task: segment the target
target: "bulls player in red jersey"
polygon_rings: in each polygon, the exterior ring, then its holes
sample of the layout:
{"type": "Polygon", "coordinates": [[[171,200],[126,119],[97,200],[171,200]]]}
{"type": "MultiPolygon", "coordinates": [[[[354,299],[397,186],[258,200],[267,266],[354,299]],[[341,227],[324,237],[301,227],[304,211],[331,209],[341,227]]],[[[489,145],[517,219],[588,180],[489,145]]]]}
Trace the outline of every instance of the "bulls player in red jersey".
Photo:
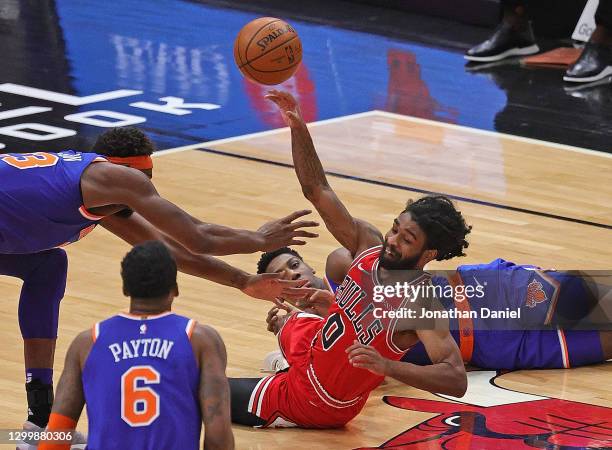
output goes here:
{"type": "Polygon", "coordinates": [[[315,207],[336,239],[351,252],[354,259],[343,282],[336,292],[335,301],[325,319],[315,315],[304,313],[289,314],[283,321],[277,321],[279,345],[289,365],[288,370],[262,379],[230,379],[233,422],[257,426],[297,426],[315,428],[342,427],[361,411],[370,393],[388,376],[420,389],[461,397],[467,388],[467,379],[459,350],[448,329],[448,324],[425,318],[397,318],[392,314],[403,309],[417,311],[439,309],[436,299],[431,296],[429,275],[422,270],[426,263],[435,259],[441,260],[464,255],[463,250],[468,245],[465,238],[471,229],[449,199],[443,196],[428,196],[408,205],[396,218],[385,236],[370,224],[352,216],[328,184],[306,125],[300,115],[297,103],[288,93],[273,91],[267,97],[278,106],[291,131],[293,159],[296,173],[305,196],[315,207]],[[405,352],[419,341],[423,343],[433,364],[428,367],[399,361],[405,352]],[[423,287],[418,295],[411,296],[393,289],[396,284],[423,287]]]}

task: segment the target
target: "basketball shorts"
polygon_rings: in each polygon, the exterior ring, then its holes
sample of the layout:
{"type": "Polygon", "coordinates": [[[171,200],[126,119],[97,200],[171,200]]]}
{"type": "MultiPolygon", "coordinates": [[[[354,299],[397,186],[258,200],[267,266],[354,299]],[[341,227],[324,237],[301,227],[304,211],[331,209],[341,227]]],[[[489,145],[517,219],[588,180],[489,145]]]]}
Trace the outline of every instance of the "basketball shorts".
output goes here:
{"type": "Polygon", "coordinates": [[[334,399],[320,386],[315,389],[312,371],[309,375],[311,345],[323,323],[323,318],[312,314],[296,313],[288,319],[277,335],[280,349],[290,365],[287,370],[259,380],[250,394],[247,411],[265,421],[264,427],[338,428],[343,426],[359,413],[367,400],[367,395],[358,403],[345,408],[341,401],[334,399]]]}

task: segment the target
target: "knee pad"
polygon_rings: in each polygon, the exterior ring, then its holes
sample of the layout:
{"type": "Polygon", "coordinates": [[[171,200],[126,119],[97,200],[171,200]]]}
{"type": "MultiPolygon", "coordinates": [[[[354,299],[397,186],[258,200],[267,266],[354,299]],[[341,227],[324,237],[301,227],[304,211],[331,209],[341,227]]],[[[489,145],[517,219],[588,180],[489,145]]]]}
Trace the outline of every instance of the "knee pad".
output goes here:
{"type": "Polygon", "coordinates": [[[22,278],[24,282],[21,293],[19,307],[19,322],[23,338],[42,338],[51,339],[57,337],[60,304],[65,292],[68,262],[66,252],[62,249],[53,249],[31,255],[24,255],[24,257],[29,258],[27,270],[23,273],[22,278]]]}

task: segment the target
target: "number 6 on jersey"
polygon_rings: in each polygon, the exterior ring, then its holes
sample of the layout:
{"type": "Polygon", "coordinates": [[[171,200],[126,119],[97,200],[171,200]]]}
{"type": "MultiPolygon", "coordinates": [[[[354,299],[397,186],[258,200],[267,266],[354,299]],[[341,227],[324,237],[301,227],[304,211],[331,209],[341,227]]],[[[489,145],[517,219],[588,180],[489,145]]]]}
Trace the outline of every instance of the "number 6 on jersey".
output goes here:
{"type": "Polygon", "coordinates": [[[121,384],[121,416],[124,421],[132,427],[148,426],[158,417],[160,412],[159,405],[159,396],[152,388],[144,386],[138,387],[139,382],[145,383],[143,385],[159,384],[161,378],[159,373],[152,366],[133,366],[122,375],[121,384]]]}

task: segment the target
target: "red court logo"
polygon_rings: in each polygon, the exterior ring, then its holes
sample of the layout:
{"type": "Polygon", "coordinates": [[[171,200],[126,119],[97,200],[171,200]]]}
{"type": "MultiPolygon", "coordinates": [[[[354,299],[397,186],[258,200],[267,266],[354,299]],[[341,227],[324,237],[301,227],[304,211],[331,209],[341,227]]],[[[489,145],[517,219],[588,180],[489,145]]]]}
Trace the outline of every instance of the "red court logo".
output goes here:
{"type": "Polygon", "coordinates": [[[533,308],[538,304],[548,300],[548,297],[543,289],[543,285],[538,281],[534,279],[528,285],[527,289],[527,293],[526,306],[533,308]]]}
{"type": "Polygon", "coordinates": [[[513,400],[509,403],[490,406],[483,406],[399,397],[385,397],[384,401],[391,406],[414,411],[436,413],[436,416],[409,429],[378,447],[399,450],[430,450],[437,449],[460,450],[497,450],[506,449],[521,450],[544,449],[555,450],[560,449],[567,450],[612,448],[612,408],[598,406],[560,399],[536,397],[501,389],[492,384],[490,385],[499,392],[507,392],[509,396],[522,394],[535,400],[523,401],[513,400]]]}

